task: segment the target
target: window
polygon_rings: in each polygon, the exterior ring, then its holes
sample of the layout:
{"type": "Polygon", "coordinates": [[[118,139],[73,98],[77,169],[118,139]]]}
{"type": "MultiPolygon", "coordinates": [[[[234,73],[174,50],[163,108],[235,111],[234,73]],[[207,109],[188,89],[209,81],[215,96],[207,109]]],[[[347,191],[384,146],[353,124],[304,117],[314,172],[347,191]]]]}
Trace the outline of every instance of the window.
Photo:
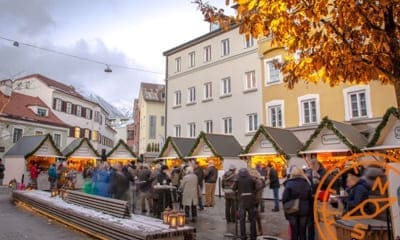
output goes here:
{"type": "Polygon", "coordinates": [[[206,133],[213,133],[213,122],[212,120],[208,120],[206,121],[205,122],[206,129],[206,133]]]}
{"type": "Polygon", "coordinates": [[[363,118],[372,118],[371,104],[370,99],[370,89],[368,85],[357,85],[359,86],[354,86],[347,88],[343,90],[344,94],[345,108],[345,118],[347,122],[352,119],[363,118]]]}
{"type": "Polygon", "coordinates": [[[175,137],[181,137],[181,125],[175,125],[175,137]]]}
{"type": "Polygon", "coordinates": [[[13,131],[13,143],[15,143],[19,141],[19,139],[21,139],[23,134],[23,130],[19,128],[14,128],[13,131]]]}
{"type": "Polygon", "coordinates": [[[223,118],[224,129],[224,133],[227,134],[232,134],[232,118],[230,117],[226,117],[228,118],[223,118]]]}
{"type": "Polygon", "coordinates": [[[81,136],[80,132],[80,128],[79,127],[75,127],[74,132],[74,138],[80,138],[80,134],[81,136]]]}
{"type": "Polygon", "coordinates": [[[181,105],[181,92],[179,89],[177,92],[176,90],[174,94],[175,96],[175,106],[177,106],[181,105]]]}
{"type": "Polygon", "coordinates": [[[226,56],[229,55],[230,52],[229,39],[225,39],[221,41],[221,52],[222,50],[221,54],[222,56],[226,56]]]}
{"type": "Polygon", "coordinates": [[[280,105],[275,105],[273,106],[269,106],[268,108],[269,122],[269,126],[274,127],[282,127],[282,106],[280,105]]]}
{"type": "Polygon", "coordinates": [[[46,117],[47,115],[47,110],[42,108],[38,108],[37,111],[37,115],[42,117],[46,117]]]}
{"type": "Polygon", "coordinates": [[[245,90],[254,89],[257,87],[256,84],[255,71],[250,71],[245,73],[245,90]]]}
{"type": "Polygon", "coordinates": [[[62,110],[62,103],[61,99],[55,99],[55,110],[60,111],[62,110]]]}
{"type": "Polygon", "coordinates": [[[72,112],[72,103],[68,102],[66,104],[66,113],[71,114],[72,112]]]}
{"type": "Polygon", "coordinates": [[[247,115],[248,121],[248,126],[247,128],[248,132],[252,132],[257,130],[258,126],[258,121],[257,114],[255,113],[251,114],[249,114],[247,115]]]}
{"type": "Polygon", "coordinates": [[[175,70],[176,72],[180,72],[181,70],[181,57],[179,57],[175,59],[175,63],[176,69],[175,70]]]}
{"type": "Polygon", "coordinates": [[[221,95],[226,95],[231,94],[231,81],[230,77],[228,77],[221,80],[221,95]]]}
{"type": "Polygon", "coordinates": [[[160,122],[162,127],[163,126],[165,125],[165,117],[163,116],[161,116],[160,122]]]}
{"type": "Polygon", "coordinates": [[[36,136],[41,135],[43,135],[43,131],[37,130],[36,129],[35,134],[36,136]]]}
{"type": "Polygon", "coordinates": [[[84,132],[84,137],[88,139],[90,139],[90,130],[89,129],[85,129],[84,132]]]}
{"type": "Polygon", "coordinates": [[[188,103],[194,103],[196,100],[196,96],[195,87],[191,87],[189,88],[188,89],[188,103]]]}
{"type": "Polygon", "coordinates": [[[76,116],[81,117],[82,115],[82,107],[78,105],[76,107],[76,116]]]}
{"type": "Polygon", "coordinates": [[[154,115],[150,115],[149,120],[149,139],[155,139],[156,137],[156,121],[157,117],[154,115]]]}
{"type": "Polygon", "coordinates": [[[211,61],[211,47],[209,44],[208,46],[204,47],[204,62],[208,62],[211,61]]]}
{"type": "Polygon", "coordinates": [[[53,140],[55,144],[58,148],[60,148],[61,140],[61,134],[54,134],[53,136],[53,140]]]}
{"type": "Polygon", "coordinates": [[[265,78],[266,76],[265,83],[267,85],[281,83],[282,81],[280,70],[275,67],[274,62],[274,61],[278,60],[279,61],[282,59],[279,57],[278,57],[271,59],[267,59],[265,62],[265,69],[266,71],[265,78]]]}
{"type": "Polygon", "coordinates": [[[307,94],[307,95],[299,97],[298,99],[299,109],[299,125],[310,124],[314,124],[319,122],[319,95],[317,94],[307,94]]]}
{"type": "Polygon", "coordinates": [[[245,43],[245,48],[249,48],[254,46],[254,38],[252,36],[248,36],[247,40],[245,35],[244,39],[245,43]]]}
{"type": "Polygon", "coordinates": [[[188,67],[191,68],[195,66],[195,52],[193,51],[194,52],[190,52],[188,55],[188,67]]]}
{"type": "Polygon", "coordinates": [[[212,83],[210,82],[206,83],[204,85],[204,98],[205,100],[210,99],[212,99],[212,83]]]}
{"type": "Polygon", "coordinates": [[[86,119],[91,119],[91,110],[87,108],[86,109],[86,119]]]}
{"type": "Polygon", "coordinates": [[[98,137],[99,135],[97,131],[92,131],[91,140],[94,141],[98,141],[98,137]]]}
{"type": "Polygon", "coordinates": [[[195,123],[189,123],[188,125],[189,131],[188,136],[194,138],[192,137],[196,137],[196,127],[195,123]]]}

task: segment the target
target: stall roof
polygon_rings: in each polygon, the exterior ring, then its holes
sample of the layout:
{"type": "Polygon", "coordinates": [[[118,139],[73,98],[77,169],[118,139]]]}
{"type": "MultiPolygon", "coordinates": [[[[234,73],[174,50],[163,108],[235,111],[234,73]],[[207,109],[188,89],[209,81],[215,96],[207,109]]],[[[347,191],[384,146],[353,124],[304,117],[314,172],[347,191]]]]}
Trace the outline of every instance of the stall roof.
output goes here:
{"type": "Polygon", "coordinates": [[[330,130],[353,152],[361,152],[361,149],[367,145],[367,139],[355,128],[351,125],[329,119],[329,118],[325,116],[317,128],[307,141],[304,146],[299,153],[309,153],[313,152],[308,149],[315,139],[325,127],[330,130]]]}
{"type": "Polygon", "coordinates": [[[70,156],[85,142],[87,143],[89,147],[97,157],[101,157],[100,156],[96,150],[95,150],[90,142],[87,138],[80,138],[73,140],[62,152],[65,157],[67,158],[70,156]]]}
{"type": "Polygon", "coordinates": [[[112,156],[115,151],[116,150],[121,146],[123,146],[132,157],[134,159],[138,158],[137,157],[131,150],[127,144],[121,139],[119,141],[113,149],[107,154],[107,158],[112,158],[112,156]]]}
{"type": "Polygon", "coordinates": [[[230,135],[216,134],[210,134],[202,132],[201,132],[192,148],[189,153],[188,156],[192,156],[195,150],[199,144],[201,139],[203,139],[206,145],[210,148],[212,152],[215,156],[223,158],[224,157],[238,157],[241,152],[242,152],[242,148],[241,146],[234,136],[230,135]]]}
{"type": "Polygon", "coordinates": [[[290,155],[294,155],[298,153],[298,151],[302,148],[302,144],[294,134],[289,130],[278,128],[268,127],[264,126],[260,126],[260,127],[255,134],[243,152],[244,154],[248,154],[251,148],[254,144],[260,135],[263,134],[267,140],[269,140],[276,151],[283,155],[288,159],[290,158],[290,155]]]}
{"type": "Polygon", "coordinates": [[[57,154],[57,156],[62,156],[62,154],[58,148],[55,144],[50,134],[46,134],[48,135],[26,136],[22,137],[16,144],[7,151],[4,156],[8,156],[21,157],[27,158],[30,156],[34,155],[41,147],[47,141],[49,141],[51,145],[54,149],[57,154]]]}
{"type": "Polygon", "coordinates": [[[386,112],[382,118],[382,120],[378,126],[377,126],[374,134],[370,142],[368,143],[367,148],[370,149],[371,147],[375,147],[378,143],[379,146],[379,142],[382,142],[382,138],[386,137],[387,133],[387,131],[383,131],[388,127],[392,127],[391,124],[393,122],[388,120],[393,119],[400,119],[400,114],[397,108],[393,107],[390,107],[386,112]]]}
{"type": "Polygon", "coordinates": [[[164,153],[167,149],[169,144],[171,144],[173,148],[176,152],[179,157],[179,158],[183,158],[187,156],[192,148],[196,141],[197,140],[192,138],[172,137],[168,137],[158,157],[159,159],[163,159],[167,158],[163,156],[164,153]]]}

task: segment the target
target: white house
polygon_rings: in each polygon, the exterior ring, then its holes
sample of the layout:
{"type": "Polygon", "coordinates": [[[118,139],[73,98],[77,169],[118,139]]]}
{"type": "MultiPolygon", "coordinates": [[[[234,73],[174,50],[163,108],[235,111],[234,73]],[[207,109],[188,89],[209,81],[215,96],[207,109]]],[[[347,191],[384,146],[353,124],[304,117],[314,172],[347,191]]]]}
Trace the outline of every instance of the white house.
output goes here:
{"type": "Polygon", "coordinates": [[[234,135],[242,146],[246,145],[260,124],[261,119],[261,67],[257,49],[257,42],[250,37],[247,41],[244,36],[239,34],[239,27],[233,27],[227,31],[218,29],[164,52],[166,59],[166,89],[167,94],[166,113],[166,132],[167,136],[196,138],[200,132],[225,134],[234,135]]]}

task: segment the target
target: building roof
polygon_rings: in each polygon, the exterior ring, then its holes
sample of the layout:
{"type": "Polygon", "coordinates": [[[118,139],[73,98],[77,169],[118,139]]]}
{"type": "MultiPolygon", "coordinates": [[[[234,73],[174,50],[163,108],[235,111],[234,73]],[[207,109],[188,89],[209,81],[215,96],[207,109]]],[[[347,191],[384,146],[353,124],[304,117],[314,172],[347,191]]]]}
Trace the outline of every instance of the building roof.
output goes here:
{"type": "Polygon", "coordinates": [[[168,137],[165,144],[164,145],[163,149],[160,152],[159,157],[162,157],[168,146],[170,143],[180,158],[187,157],[196,141],[197,140],[192,138],[172,137],[168,137]]]}
{"type": "Polygon", "coordinates": [[[29,156],[34,155],[37,150],[44,144],[46,140],[49,140],[51,144],[55,149],[59,156],[63,156],[62,155],[60,151],[54,143],[51,136],[48,133],[47,135],[27,136],[22,137],[17,143],[6,152],[4,156],[11,156],[28,158],[29,156]]]}
{"type": "Polygon", "coordinates": [[[93,151],[95,155],[99,157],[100,156],[99,154],[94,148],[90,142],[87,138],[80,138],[73,140],[61,153],[67,158],[73,154],[84,142],[86,142],[91,150],[93,151]]]}
{"type": "Polygon", "coordinates": [[[201,139],[203,139],[205,143],[211,150],[215,156],[222,157],[238,157],[242,151],[242,147],[241,146],[235,137],[231,135],[215,134],[210,134],[202,132],[201,132],[191,150],[187,156],[191,156],[197,147],[200,142],[201,139]]]}
{"type": "Polygon", "coordinates": [[[137,157],[132,151],[128,145],[121,139],[120,139],[118,143],[115,146],[107,155],[107,157],[111,157],[114,152],[118,149],[121,144],[126,150],[133,158],[137,158],[137,157]]]}
{"type": "Polygon", "coordinates": [[[140,90],[141,88],[141,92],[145,101],[164,102],[165,102],[165,85],[163,84],[146,83],[142,82],[141,85],[140,90]]]}
{"type": "Polygon", "coordinates": [[[291,155],[296,155],[303,145],[293,133],[289,130],[278,128],[268,127],[264,126],[260,126],[260,127],[250,142],[245,148],[244,153],[248,153],[255,142],[262,133],[272,144],[276,151],[283,155],[285,155],[288,160],[291,155]]]}
{"type": "Polygon", "coordinates": [[[393,117],[396,119],[400,119],[400,114],[398,109],[394,107],[392,107],[388,109],[382,118],[382,120],[377,127],[376,126],[375,132],[372,138],[368,144],[367,147],[372,147],[376,145],[381,138],[382,137],[384,137],[382,133],[383,129],[386,128],[390,118],[393,117]]]}
{"type": "Polygon", "coordinates": [[[61,120],[52,112],[50,107],[45,104],[39,97],[34,97],[14,92],[12,92],[11,98],[9,102],[6,106],[4,110],[0,115],[4,117],[9,118],[26,121],[56,126],[69,128],[70,126],[66,124],[61,120]],[[28,107],[35,106],[46,108],[48,111],[48,116],[40,116],[36,114],[33,110],[28,107]]]}

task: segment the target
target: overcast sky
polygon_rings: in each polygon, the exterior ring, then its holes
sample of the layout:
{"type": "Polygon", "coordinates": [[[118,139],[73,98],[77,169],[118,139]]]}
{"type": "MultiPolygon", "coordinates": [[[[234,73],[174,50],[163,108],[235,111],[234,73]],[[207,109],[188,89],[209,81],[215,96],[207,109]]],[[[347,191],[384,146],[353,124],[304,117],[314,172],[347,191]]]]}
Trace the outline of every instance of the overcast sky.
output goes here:
{"type": "MultiPolygon", "coordinates": [[[[0,39],[0,79],[16,78],[35,73],[39,73],[56,80],[99,95],[117,107],[132,107],[133,99],[138,96],[138,89],[142,81],[149,82],[164,83],[165,61],[162,53],[167,50],[208,32],[209,26],[203,19],[195,4],[188,0],[63,0],[0,0],[0,37],[12,39],[17,41],[96,60],[102,62],[149,70],[160,74],[114,68],[112,73],[104,73],[105,66],[55,54],[25,46],[14,47],[11,42],[0,39]]],[[[219,4],[223,4],[225,0],[214,0],[219,4]]]]}

